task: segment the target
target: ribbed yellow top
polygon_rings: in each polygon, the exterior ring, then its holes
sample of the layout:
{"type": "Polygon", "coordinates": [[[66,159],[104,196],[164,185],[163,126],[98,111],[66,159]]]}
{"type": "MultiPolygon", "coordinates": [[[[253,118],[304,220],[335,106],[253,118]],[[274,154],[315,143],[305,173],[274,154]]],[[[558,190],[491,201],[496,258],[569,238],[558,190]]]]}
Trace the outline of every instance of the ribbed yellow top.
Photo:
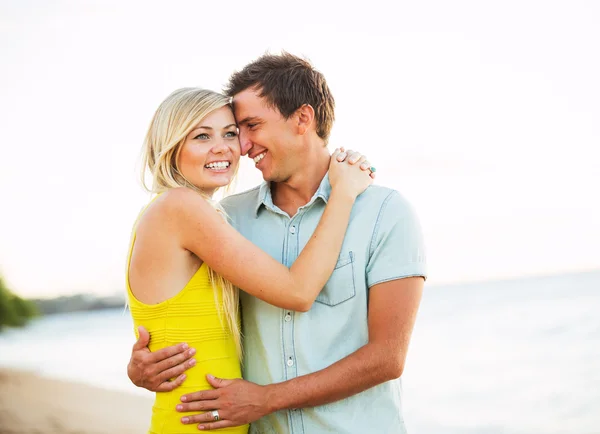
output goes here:
{"type": "MultiPolygon", "coordinates": [[[[216,297],[209,278],[207,265],[203,263],[189,281],[176,296],[155,305],[148,305],[137,300],[131,290],[129,283],[129,267],[136,236],[134,227],[128,259],[126,284],[130,309],[132,314],[136,338],[138,337],[137,326],[144,326],[150,333],[149,350],[154,351],[172,345],[185,342],[196,349],[196,365],[186,371],[187,377],[183,385],[170,392],[157,392],[153,408],[151,423],[148,433],[173,434],[198,433],[197,424],[185,425],[179,421],[183,416],[197,413],[178,413],[175,408],[183,394],[212,388],[206,380],[206,374],[211,374],[221,378],[241,378],[241,370],[233,338],[227,327],[225,317],[219,318],[222,313],[222,292],[218,290],[216,297]]],[[[248,433],[248,426],[221,429],[217,432],[244,434],[248,433]]]]}

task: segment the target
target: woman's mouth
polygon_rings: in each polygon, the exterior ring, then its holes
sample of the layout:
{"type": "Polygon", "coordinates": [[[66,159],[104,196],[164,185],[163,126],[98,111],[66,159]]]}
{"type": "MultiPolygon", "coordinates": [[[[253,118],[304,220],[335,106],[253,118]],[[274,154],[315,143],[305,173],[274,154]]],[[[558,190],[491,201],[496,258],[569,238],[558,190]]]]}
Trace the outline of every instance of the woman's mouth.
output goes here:
{"type": "Polygon", "coordinates": [[[209,163],[203,167],[213,171],[225,171],[229,169],[230,165],[231,165],[229,161],[217,161],[209,163]]]}

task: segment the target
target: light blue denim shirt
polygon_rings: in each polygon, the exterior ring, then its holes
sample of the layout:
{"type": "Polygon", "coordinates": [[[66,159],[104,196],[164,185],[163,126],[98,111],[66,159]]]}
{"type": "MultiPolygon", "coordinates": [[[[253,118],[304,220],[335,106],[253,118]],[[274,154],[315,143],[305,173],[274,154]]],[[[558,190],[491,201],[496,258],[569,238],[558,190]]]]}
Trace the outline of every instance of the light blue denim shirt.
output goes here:
{"type": "MultiPolygon", "coordinates": [[[[426,276],[425,256],[421,228],[413,209],[397,191],[379,186],[371,186],[357,198],[335,270],[311,309],[304,314],[275,307],[243,292],[241,296],[245,355],[243,373],[245,379],[262,385],[280,382],[323,369],[354,352],[368,342],[367,312],[369,288],[375,284],[411,276],[426,276]]],[[[324,406],[275,412],[253,423],[250,432],[256,434],[280,433],[307,434],[332,433],[405,433],[402,411],[400,379],[384,383],[345,399],[324,406]]],[[[268,182],[247,192],[228,197],[221,202],[232,223],[244,236],[283,264],[290,266],[299,255],[318,224],[332,189],[326,175],[312,199],[291,218],[273,203],[268,182]]]]}

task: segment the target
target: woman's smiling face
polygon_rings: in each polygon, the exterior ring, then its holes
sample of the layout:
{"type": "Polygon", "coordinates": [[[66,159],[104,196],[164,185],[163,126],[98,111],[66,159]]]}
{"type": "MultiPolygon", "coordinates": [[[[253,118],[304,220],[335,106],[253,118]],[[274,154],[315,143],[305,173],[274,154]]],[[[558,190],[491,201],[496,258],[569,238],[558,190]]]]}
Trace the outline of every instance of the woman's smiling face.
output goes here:
{"type": "Polygon", "coordinates": [[[240,145],[238,135],[238,129],[230,106],[224,106],[210,113],[200,121],[186,137],[178,156],[178,168],[182,175],[190,182],[210,196],[220,187],[226,186],[233,180],[238,168],[240,156],[240,145]]]}

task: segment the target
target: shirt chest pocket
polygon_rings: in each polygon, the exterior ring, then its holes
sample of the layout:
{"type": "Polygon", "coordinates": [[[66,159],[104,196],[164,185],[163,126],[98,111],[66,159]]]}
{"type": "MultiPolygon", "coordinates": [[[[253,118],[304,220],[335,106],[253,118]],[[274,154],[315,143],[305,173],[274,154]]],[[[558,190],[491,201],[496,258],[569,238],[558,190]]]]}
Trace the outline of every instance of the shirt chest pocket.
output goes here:
{"type": "Polygon", "coordinates": [[[344,302],[352,298],[356,295],[355,277],[355,257],[354,252],[350,251],[345,253],[340,254],[338,261],[333,272],[325,286],[316,299],[317,302],[330,306],[335,306],[344,302]]]}

